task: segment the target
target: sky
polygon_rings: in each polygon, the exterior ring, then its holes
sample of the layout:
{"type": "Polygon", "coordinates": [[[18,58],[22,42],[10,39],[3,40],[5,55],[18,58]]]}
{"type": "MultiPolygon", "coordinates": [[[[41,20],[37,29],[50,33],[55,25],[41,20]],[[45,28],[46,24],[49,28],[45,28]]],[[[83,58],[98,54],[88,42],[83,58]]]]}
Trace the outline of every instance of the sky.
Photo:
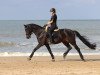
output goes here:
{"type": "Polygon", "coordinates": [[[51,12],[49,12],[51,8],[56,8],[58,19],[59,20],[78,20],[83,19],[81,20],[88,19],[100,19],[100,0],[0,0],[0,20],[46,20],[50,19],[51,14],[49,13],[51,12]]]}

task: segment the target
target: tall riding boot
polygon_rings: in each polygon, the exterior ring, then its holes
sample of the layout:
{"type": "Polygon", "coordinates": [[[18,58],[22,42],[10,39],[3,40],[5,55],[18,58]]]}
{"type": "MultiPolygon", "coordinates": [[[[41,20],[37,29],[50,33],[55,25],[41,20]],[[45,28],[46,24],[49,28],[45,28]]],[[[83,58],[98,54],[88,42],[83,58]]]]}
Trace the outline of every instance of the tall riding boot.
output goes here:
{"type": "Polygon", "coordinates": [[[53,43],[52,34],[50,32],[49,35],[50,43],[53,43]]]}
{"type": "Polygon", "coordinates": [[[53,43],[52,39],[53,41],[52,37],[52,34],[50,30],[50,28],[48,28],[49,40],[50,43],[53,43]]]}

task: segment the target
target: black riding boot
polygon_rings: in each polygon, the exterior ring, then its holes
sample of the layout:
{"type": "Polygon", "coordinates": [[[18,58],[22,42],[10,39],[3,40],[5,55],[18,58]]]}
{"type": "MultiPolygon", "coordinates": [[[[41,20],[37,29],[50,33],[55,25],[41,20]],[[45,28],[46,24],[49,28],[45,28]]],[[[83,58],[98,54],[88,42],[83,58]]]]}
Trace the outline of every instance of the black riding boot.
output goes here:
{"type": "Polygon", "coordinates": [[[52,34],[50,32],[49,35],[50,43],[53,43],[52,34]]]}
{"type": "Polygon", "coordinates": [[[50,28],[48,28],[49,40],[50,43],[53,43],[52,35],[52,31],[51,33],[50,28]]]}

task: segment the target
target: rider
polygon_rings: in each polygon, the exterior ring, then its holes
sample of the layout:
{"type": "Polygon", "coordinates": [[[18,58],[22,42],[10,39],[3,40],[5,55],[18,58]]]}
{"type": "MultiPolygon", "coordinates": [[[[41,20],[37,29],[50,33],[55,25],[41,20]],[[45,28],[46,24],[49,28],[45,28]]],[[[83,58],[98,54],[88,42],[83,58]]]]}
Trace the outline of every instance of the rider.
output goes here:
{"type": "Polygon", "coordinates": [[[51,8],[50,10],[51,14],[51,18],[49,22],[47,24],[47,31],[49,35],[50,43],[54,42],[53,41],[52,36],[53,31],[56,29],[58,29],[57,24],[57,20],[56,9],[55,8],[51,8]]]}

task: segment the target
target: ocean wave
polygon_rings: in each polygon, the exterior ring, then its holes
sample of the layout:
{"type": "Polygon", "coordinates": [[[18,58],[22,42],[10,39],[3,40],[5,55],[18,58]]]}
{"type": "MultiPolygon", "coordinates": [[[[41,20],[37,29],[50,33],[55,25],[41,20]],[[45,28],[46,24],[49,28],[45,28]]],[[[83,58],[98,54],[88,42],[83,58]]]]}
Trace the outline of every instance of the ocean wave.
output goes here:
{"type": "MultiPolygon", "coordinates": [[[[28,56],[32,53],[27,53],[15,52],[2,52],[4,53],[0,53],[0,57],[5,56],[3,57],[7,56],[5,57],[14,56],[28,56]]],[[[47,52],[37,52],[33,55],[36,56],[49,56],[51,55],[47,52]]],[[[56,56],[63,56],[63,52],[54,52],[53,54],[56,56]]],[[[83,53],[83,55],[100,55],[100,53],[83,53]]],[[[76,55],[80,55],[77,53],[69,53],[68,56],[76,55]]]]}
{"type": "Polygon", "coordinates": [[[17,43],[16,46],[17,47],[27,47],[25,46],[30,47],[35,47],[37,44],[37,42],[34,42],[34,45],[33,43],[25,42],[19,42],[21,43],[17,43]]]}
{"type": "Polygon", "coordinates": [[[17,45],[13,42],[0,42],[0,47],[4,47],[13,46],[17,45]]]}
{"type": "Polygon", "coordinates": [[[22,42],[24,43],[20,43],[16,45],[21,46],[27,46],[34,45],[26,42],[22,42]]]}

